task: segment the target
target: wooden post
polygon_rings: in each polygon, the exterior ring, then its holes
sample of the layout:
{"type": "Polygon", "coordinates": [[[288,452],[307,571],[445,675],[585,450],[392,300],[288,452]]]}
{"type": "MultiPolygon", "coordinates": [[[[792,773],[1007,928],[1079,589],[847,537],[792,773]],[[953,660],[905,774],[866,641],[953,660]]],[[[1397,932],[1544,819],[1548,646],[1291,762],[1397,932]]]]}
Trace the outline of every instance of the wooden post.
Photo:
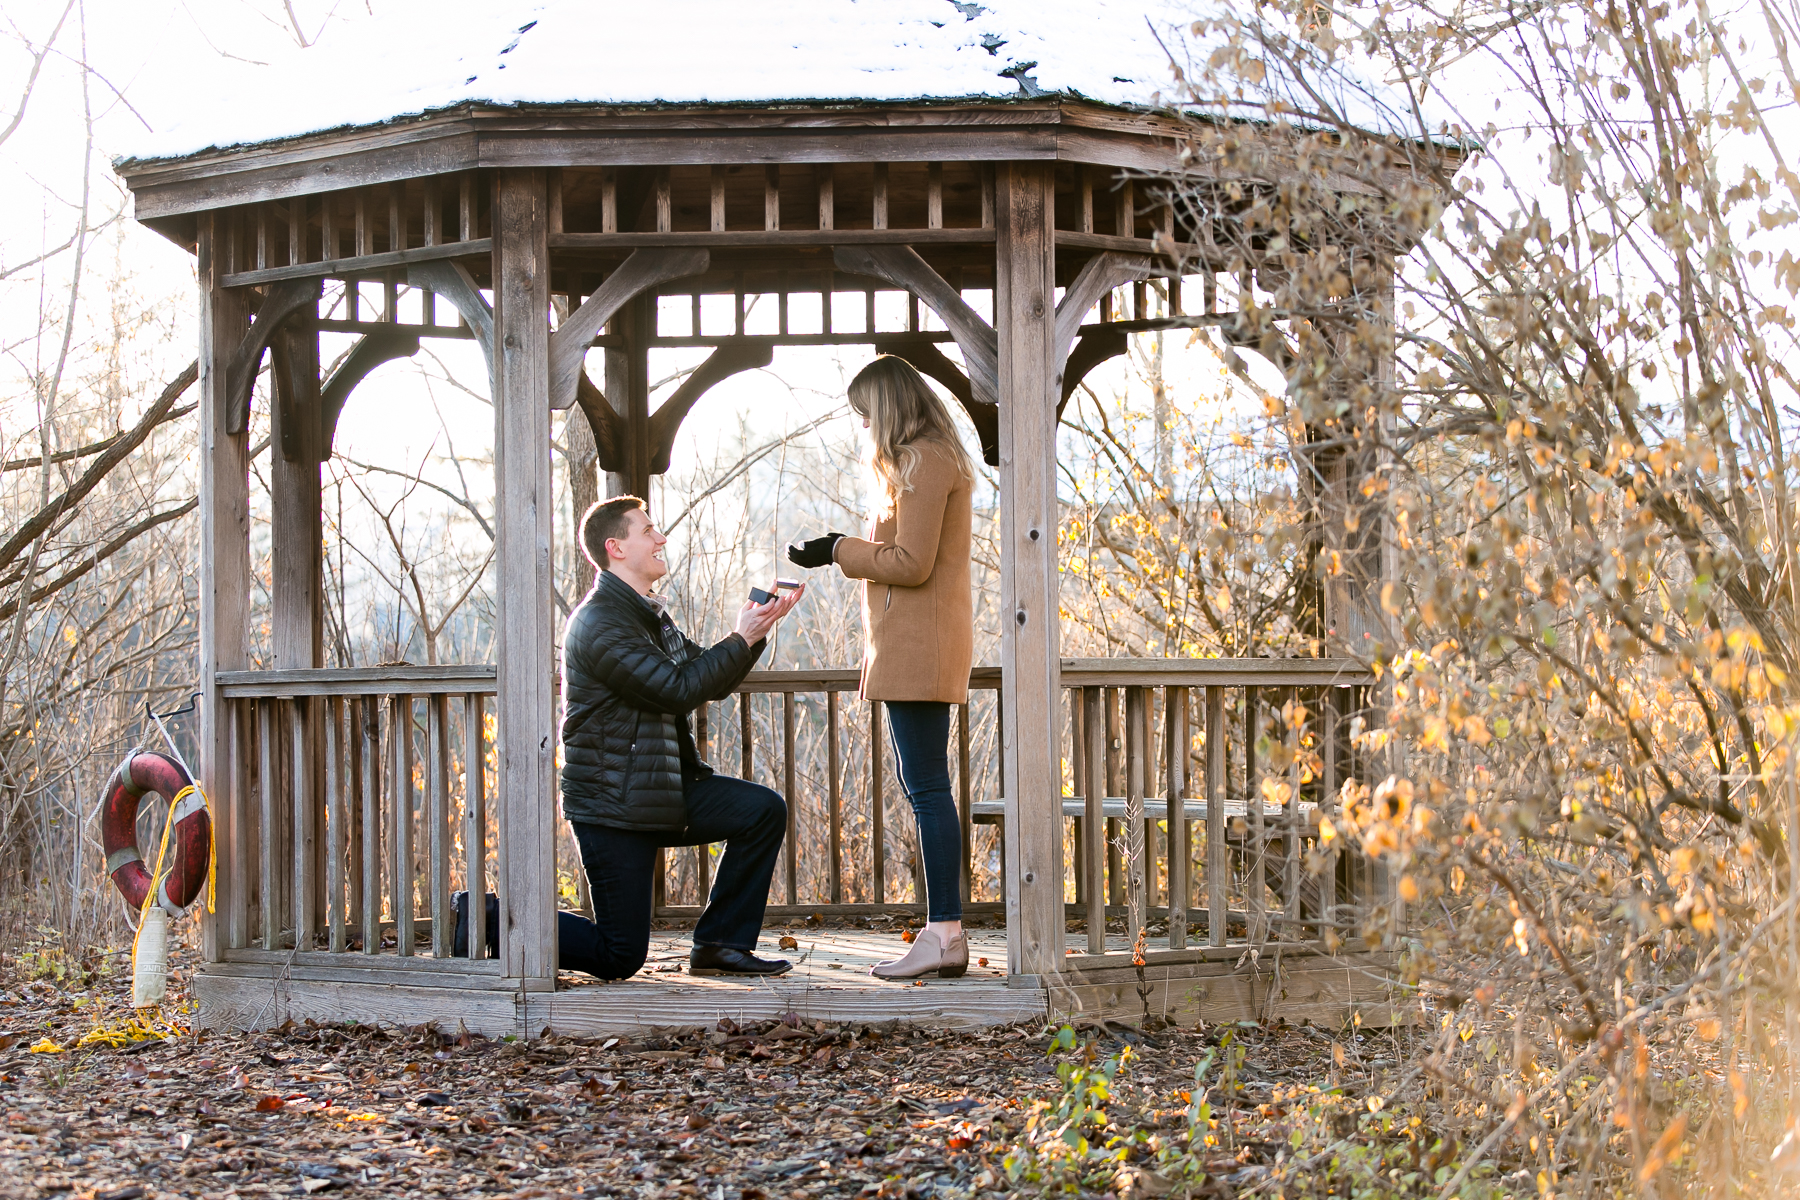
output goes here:
{"type": "MultiPolygon", "coordinates": [[[[271,347],[274,404],[270,461],[271,645],[275,669],[313,669],[323,666],[321,428],[318,336],[310,313],[294,315],[276,334],[271,347]]],[[[319,869],[322,756],[309,702],[295,699],[288,723],[291,787],[274,800],[287,844],[283,862],[293,873],[287,889],[298,944],[307,951],[324,895],[319,869]]]]}
{"type": "Polygon", "coordinates": [[[606,398],[623,420],[625,470],[607,472],[606,497],[631,494],[649,501],[650,434],[648,404],[649,383],[647,338],[655,332],[655,297],[641,294],[626,303],[609,325],[612,333],[624,344],[604,349],[606,398]]]}
{"type": "Polygon", "coordinates": [[[1054,729],[1059,714],[1060,662],[1055,465],[1055,294],[1052,174],[1043,163],[1009,163],[997,168],[995,312],[998,352],[1002,646],[1001,734],[1007,863],[1008,973],[1050,975],[1061,970],[1064,946],[1060,738],[1054,729]]]}
{"type": "Polygon", "coordinates": [[[233,711],[218,692],[217,672],[247,669],[250,580],[248,529],[248,431],[230,434],[227,381],[230,361],[249,323],[249,306],[241,290],[228,290],[221,285],[226,265],[221,254],[226,214],[202,213],[198,223],[198,274],[200,289],[199,399],[201,440],[200,473],[200,605],[199,660],[203,726],[198,769],[220,827],[215,829],[221,902],[217,915],[201,915],[204,958],[216,963],[221,947],[245,947],[249,941],[247,896],[241,894],[248,877],[245,841],[234,835],[244,827],[249,796],[243,784],[248,774],[233,769],[233,711]]]}
{"type": "MultiPolygon", "coordinates": [[[[551,990],[557,962],[554,866],[556,805],[553,592],[551,521],[555,503],[550,456],[548,202],[543,170],[505,169],[496,172],[493,211],[494,346],[496,519],[498,602],[495,643],[497,662],[500,953],[504,975],[520,980],[523,990],[551,990]]],[[[471,920],[479,919],[479,905],[472,897],[471,920]]]]}

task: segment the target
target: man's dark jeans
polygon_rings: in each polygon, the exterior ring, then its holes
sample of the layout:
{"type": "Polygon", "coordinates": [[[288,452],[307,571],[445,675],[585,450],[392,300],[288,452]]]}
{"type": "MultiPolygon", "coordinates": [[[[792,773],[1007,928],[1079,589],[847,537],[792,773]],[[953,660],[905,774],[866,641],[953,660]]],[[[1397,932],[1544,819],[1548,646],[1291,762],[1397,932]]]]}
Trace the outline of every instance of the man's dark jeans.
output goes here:
{"type": "Polygon", "coordinates": [[[767,787],[717,774],[685,785],[688,826],[681,831],[642,833],[583,823],[572,823],[589,883],[596,918],[593,941],[575,948],[564,931],[561,964],[606,979],[625,979],[641,969],[648,954],[656,854],[658,848],[726,843],[707,905],[694,930],[693,944],[754,950],[763,922],[769,888],[786,830],[787,808],[781,796],[767,787]]]}

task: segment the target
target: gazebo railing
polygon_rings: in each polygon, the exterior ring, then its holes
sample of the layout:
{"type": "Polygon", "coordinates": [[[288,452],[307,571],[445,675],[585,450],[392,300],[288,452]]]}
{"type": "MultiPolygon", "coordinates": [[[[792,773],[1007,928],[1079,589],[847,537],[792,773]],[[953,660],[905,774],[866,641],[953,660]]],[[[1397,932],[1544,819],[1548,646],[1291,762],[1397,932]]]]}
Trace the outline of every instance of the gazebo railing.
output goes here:
{"type": "MultiPolygon", "coordinates": [[[[1333,660],[1080,659],[1063,661],[1062,745],[1065,915],[1072,925],[1070,966],[1128,964],[1139,930],[1149,933],[1154,958],[1192,958],[1232,946],[1313,941],[1353,924],[1373,893],[1361,863],[1318,838],[1342,783],[1360,771],[1349,733],[1371,676],[1353,663],[1333,660]]],[[[494,736],[495,668],[479,665],[221,673],[218,680],[232,748],[221,823],[218,943],[221,960],[408,970],[451,955],[451,889],[490,890],[504,829],[487,814],[494,736]]],[[[771,889],[770,917],[926,916],[912,825],[888,759],[882,706],[856,700],[856,670],[754,671],[733,696],[694,714],[700,752],[720,769],[773,785],[789,802],[789,832],[771,889]]],[[[965,911],[980,916],[1004,911],[1004,757],[998,737],[1000,670],[977,667],[952,729],[952,778],[963,835],[965,911]],[[977,830],[991,825],[998,835],[976,864],[977,830]]],[[[655,886],[658,917],[694,918],[710,886],[716,846],[667,850],[655,886]]],[[[470,957],[445,970],[499,976],[474,921],[470,957]]]]}
{"type": "MultiPolygon", "coordinates": [[[[1203,948],[1320,938],[1327,927],[1345,927],[1368,899],[1370,882],[1317,836],[1343,782],[1358,772],[1348,733],[1370,675],[1359,666],[1343,660],[1065,659],[1062,746],[1066,917],[1086,933],[1084,957],[1128,953],[1137,931],[1155,924],[1169,951],[1188,951],[1191,925],[1203,948]]],[[[789,800],[789,832],[770,895],[770,917],[925,916],[922,880],[915,879],[910,900],[889,899],[901,877],[893,858],[913,836],[889,765],[881,705],[843,697],[857,687],[857,671],[754,671],[734,696],[696,713],[696,740],[713,766],[767,783],[789,800]]],[[[986,915],[1004,910],[1003,749],[996,738],[981,739],[984,715],[997,727],[997,708],[975,714],[964,704],[952,725],[952,780],[963,830],[965,912],[986,915]],[[999,826],[1000,870],[977,872],[973,834],[981,826],[999,826]],[[973,894],[977,874],[988,874],[986,895],[973,894]]],[[[715,846],[667,851],[655,893],[659,917],[692,918],[710,885],[715,846]]],[[[971,702],[998,706],[999,669],[978,667],[971,675],[971,702]]]]}
{"type": "Polygon", "coordinates": [[[1361,772],[1349,734],[1372,676],[1349,661],[1306,659],[1066,659],[1061,670],[1068,711],[1065,763],[1072,785],[1065,796],[1068,915],[1073,922],[1070,965],[1088,967],[1131,962],[1140,930],[1157,937],[1147,959],[1191,957],[1210,948],[1321,940],[1327,928],[1348,926],[1370,899],[1373,884],[1358,861],[1319,839],[1321,818],[1331,815],[1341,785],[1361,772]]]}
{"type": "MultiPolygon", "coordinates": [[[[700,755],[717,769],[772,786],[788,800],[789,828],[770,894],[769,916],[925,916],[924,885],[902,791],[890,765],[883,705],[856,699],[860,673],[854,669],[756,671],[750,674],[731,699],[706,705],[693,716],[700,755]],[[904,893],[910,875],[912,900],[889,898],[904,893]]],[[[971,671],[970,703],[958,706],[952,726],[951,771],[965,847],[963,878],[965,910],[985,914],[1002,912],[1003,901],[972,899],[972,820],[984,794],[998,795],[998,770],[985,771],[971,749],[985,731],[991,744],[997,723],[983,719],[998,699],[1000,669],[980,666],[971,671]]],[[[709,889],[717,846],[666,851],[656,886],[656,915],[669,918],[695,918],[709,889]]]]}
{"type": "MultiPolygon", "coordinates": [[[[482,893],[501,830],[491,829],[486,812],[486,780],[492,767],[494,667],[477,665],[231,672],[218,675],[231,748],[228,807],[224,815],[219,945],[225,961],[281,960],[314,963],[381,957],[389,967],[420,955],[450,958],[455,921],[449,895],[456,886],[482,893]]],[[[484,960],[483,921],[472,921],[469,972],[498,974],[498,963],[484,960]]]]}

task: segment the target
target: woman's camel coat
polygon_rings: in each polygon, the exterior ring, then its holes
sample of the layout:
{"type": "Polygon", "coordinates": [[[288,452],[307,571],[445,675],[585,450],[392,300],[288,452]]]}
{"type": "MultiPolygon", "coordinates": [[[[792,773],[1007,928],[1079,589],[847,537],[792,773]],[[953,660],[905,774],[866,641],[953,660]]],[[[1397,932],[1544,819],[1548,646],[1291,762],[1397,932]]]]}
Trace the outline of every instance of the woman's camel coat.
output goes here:
{"type": "Polygon", "coordinates": [[[966,702],[973,647],[971,564],[971,481],[962,476],[953,457],[939,444],[921,441],[910,490],[899,495],[893,515],[875,521],[869,539],[844,537],[835,544],[835,560],[847,577],[865,580],[863,602],[865,649],[860,695],[870,700],[966,702]]]}

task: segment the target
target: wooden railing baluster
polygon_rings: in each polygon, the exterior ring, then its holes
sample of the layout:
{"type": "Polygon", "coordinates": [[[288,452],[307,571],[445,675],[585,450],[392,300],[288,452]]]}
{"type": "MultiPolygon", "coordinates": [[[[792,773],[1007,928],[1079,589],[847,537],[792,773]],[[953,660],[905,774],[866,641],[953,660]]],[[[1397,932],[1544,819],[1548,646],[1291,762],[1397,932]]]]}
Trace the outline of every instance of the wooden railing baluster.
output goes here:
{"type": "Polygon", "coordinates": [[[255,752],[252,739],[255,701],[243,700],[227,704],[227,719],[231,721],[232,739],[229,834],[231,851],[228,855],[227,877],[217,882],[224,892],[225,945],[235,949],[248,948],[251,938],[249,903],[253,873],[250,828],[253,819],[252,772],[255,752]]]}
{"type": "MultiPolygon", "coordinates": [[[[710,891],[710,846],[705,844],[694,847],[697,888],[697,903],[703,906],[708,902],[710,891]]],[[[695,732],[698,757],[704,762],[709,760],[710,751],[709,704],[702,704],[695,714],[695,732]]]]}
{"type": "Polygon", "coordinates": [[[1129,687],[1124,690],[1126,805],[1126,843],[1127,943],[1133,942],[1147,925],[1147,841],[1145,823],[1146,757],[1147,723],[1145,688],[1129,687]]]}
{"type": "Polygon", "coordinates": [[[958,767],[958,799],[962,854],[962,897],[965,904],[973,901],[973,860],[972,783],[970,771],[969,705],[966,701],[957,707],[958,767]]]}
{"type": "Polygon", "coordinates": [[[1229,866],[1225,816],[1226,766],[1225,747],[1226,725],[1223,687],[1210,686],[1205,689],[1205,782],[1207,802],[1206,831],[1206,877],[1208,912],[1208,943],[1216,947],[1225,945],[1227,932],[1229,866]]]}
{"type": "MultiPolygon", "coordinates": [[[[1102,713],[1105,732],[1104,760],[1105,764],[1105,783],[1104,796],[1120,796],[1124,792],[1122,765],[1123,740],[1119,729],[1122,696],[1118,695],[1119,689],[1103,689],[1102,713]]],[[[1118,817],[1108,817],[1105,821],[1105,837],[1107,880],[1106,903],[1115,907],[1125,905],[1125,883],[1118,817]]]]}
{"type": "MultiPolygon", "coordinates": [[[[1326,688],[1322,702],[1322,752],[1321,793],[1318,809],[1321,821],[1335,821],[1338,784],[1339,688],[1326,688]]],[[[1325,930],[1335,928],[1337,916],[1338,839],[1334,837],[1330,843],[1320,842],[1325,866],[1320,879],[1319,907],[1322,937],[1325,930]]]]}
{"type": "Polygon", "coordinates": [[[260,840],[260,866],[259,895],[261,907],[262,943],[265,950],[279,949],[281,916],[277,899],[278,857],[278,842],[273,833],[277,827],[276,808],[276,786],[275,712],[281,700],[258,705],[259,746],[260,840]]]}
{"type": "Polygon", "coordinates": [[[750,692],[741,692],[739,696],[741,778],[750,781],[754,781],[753,760],[754,734],[750,692]]]}
{"type": "Polygon", "coordinates": [[[344,873],[343,851],[344,845],[342,737],[340,726],[342,701],[337,697],[325,697],[320,701],[321,728],[324,762],[325,850],[325,895],[324,916],[327,933],[327,949],[332,953],[341,953],[345,950],[344,873]]]}
{"type": "MultiPolygon", "coordinates": [[[[1291,725],[1285,718],[1281,723],[1283,736],[1289,743],[1294,755],[1287,769],[1288,794],[1284,806],[1285,841],[1284,864],[1285,915],[1288,921],[1283,940],[1301,940],[1299,923],[1302,914],[1301,889],[1302,878],[1300,850],[1302,829],[1300,805],[1301,752],[1304,724],[1291,725]]],[[[1290,713],[1297,717],[1301,711],[1301,697],[1298,687],[1288,690],[1290,713]]]]}
{"type": "Polygon", "coordinates": [[[828,885],[830,901],[834,905],[843,903],[842,852],[842,786],[841,782],[839,694],[835,691],[827,691],[827,812],[829,849],[828,872],[828,885]]]}
{"type": "Polygon", "coordinates": [[[1258,689],[1249,686],[1245,690],[1245,768],[1246,810],[1249,816],[1249,843],[1246,856],[1248,864],[1247,909],[1249,916],[1248,935],[1252,944],[1260,944],[1267,939],[1266,906],[1266,860],[1267,838],[1263,795],[1259,786],[1256,747],[1260,722],[1258,689]]]}
{"type": "Polygon", "coordinates": [[[789,690],[782,692],[783,737],[783,790],[787,811],[787,832],[784,845],[785,859],[786,902],[790,905],[798,904],[797,868],[798,864],[797,824],[800,799],[796,790],[796,732],[795,693],[789,690]]]}
{"type": "Polygon", "coordinates": [[[432,943],[434,957],[451,957],[454,919],[450,903],[450,863],[452,838],[449,798],[449,732],[448,695],[434,692],[427,700],[428,795],[426,809],[430,826],[430,905],[432,917],[432,943]]]}
{"type": "MultiPolygon", "coordinates": [[[[1086,784],[1087,744],[1085,714],[1085,688],[1065,688],[1069,712],[1070,745],[1068,795],[1086,797],[1092,793],[1086,784]]],[[[1087,899],[1088,872],[1086,863],[1087,820],[1085,811],[1071,818],[1073,834],[1071,856],[1074,872],[1074,902],[1085,910],[1087,899]]]]}
{"type": "Polygon", "coordinates": [[[1184,949],[1186,944],[1187,916],[1190,890],[1189,869],[1191,850],[1186,812],[1187,758],[1189,741],[1188,712],[1189,691],[1184,687],[1170,687],[1165,690],[1164,714],[1165,728],[1165,791],[1167,830],[1167,880],[1168,936],[1170,949],[1184,949]]]}
{"type": "Polygon", "coordinates": [[[289,703],[289,748],[291,756],[290,813],[291,817],[292,887],[290,892],[296,950],[314,949],[315,919],[313,904],[316,882],[314,875],[315,851],[311,748],[308,737],[309,699],[299,698],[289,703]]]}
{"type": "Polygon", "coordinates": [[[345,697],[342,701],[344,755],[343,798],[346,845],[344,852],[344,864],[346,899],[344,914],[346,944],[352,930],[359,926],[366,903],[362,884],[361,869],[364,839],[362,802],[363,790],[363,707],[358,697],[345,697]]]}
{"type": "Polygon", "coordinates": [[[883,757],[882,705],[880,701],[869,701],[869,791],[871,807],[872,873],[872,902],[879,904],[886,902],[885,818],[882,783],[883,757]]]}
{"type": "Polygon", "coordinates": [[[1085,799],[1085,855],[1088,950],[1091,954],[1104,954],[1106,947],[1106,911],[1108,899],[1106,873],[1107,853],[1105,833],[1104,803],[1108,756],[1106,722],[1103,711],[1108,702],[1104,688],[1089,687],[1082,689],[1083,725],[1086,741],[1084,756],[1086,774],[1082,782],[1085,799]]]}
{"type": "Polygon", "coordinates": [[[396,952],[402,956],[412,956],[416,907],[412,771],[414,758],[412,696],[405,693],[395,694],[391,703],[390,748],[389,758],[392,774],[390,794],[392,829],[392,900],[396,939],[396,952]]]}
{"type": "Polygon", "coordinates": [[[469,916],[467,927],[467,953],[472,961],[484,958],[487,952],[485,928],[486,859],[484,697],[478,693],[467,693],[463,699],[464,725],[464,834],[465,886],[468,892],[469,916]]]}
{"type": "Polygon", "coordinates": [[[363,834],[362,858],[362,920],[363,950],[365,954],[379,954],[381,947],[380,931],[383,906],[382,877],[382,823],[381,812],[383,765],[380,701],[374,696],[363,696],[359,702],[362,713],[362,775],[361,803],[363,834]]]}
{"type": "Polygon", "coordinates": [[[1150,803],[1153,792],[1152,766],[1157,760],[1155,747],[1159,724],[1155,709],[1156,689],[1143,689],[1142,739],[1140,746],[1143,782],[1142,789],[1144,802],[1142,820],[1144,898],[1146,919],[1158,902],[1158,843],[1159,823],[1150,803]]]}

